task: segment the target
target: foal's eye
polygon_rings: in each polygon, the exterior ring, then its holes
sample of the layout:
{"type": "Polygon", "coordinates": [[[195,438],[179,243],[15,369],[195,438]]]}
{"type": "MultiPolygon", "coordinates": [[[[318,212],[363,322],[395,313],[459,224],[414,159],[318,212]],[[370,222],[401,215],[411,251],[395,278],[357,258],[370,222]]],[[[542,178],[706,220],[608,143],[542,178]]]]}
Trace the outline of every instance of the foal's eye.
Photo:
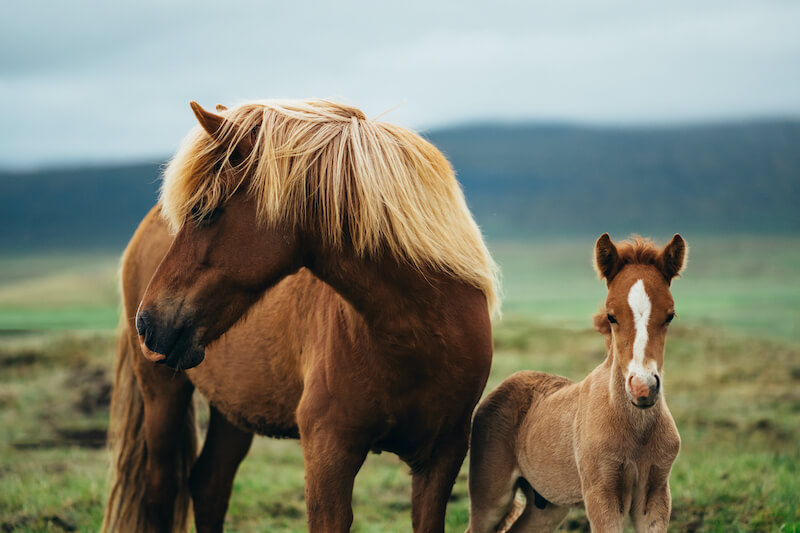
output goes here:
{"type": "Polygon", "coordinates": [[[609,323],[614,324],[618,323],[617,322],[616,318],[611,314],[607,314],[607,318],[609,322],[609,323]]]}
{"type": "Polygon", "coordinates": [[[672,322],[672,321],[675,317],[675,313],[669,313],[666,318],[665,323],[668,324],[672,322]]]}

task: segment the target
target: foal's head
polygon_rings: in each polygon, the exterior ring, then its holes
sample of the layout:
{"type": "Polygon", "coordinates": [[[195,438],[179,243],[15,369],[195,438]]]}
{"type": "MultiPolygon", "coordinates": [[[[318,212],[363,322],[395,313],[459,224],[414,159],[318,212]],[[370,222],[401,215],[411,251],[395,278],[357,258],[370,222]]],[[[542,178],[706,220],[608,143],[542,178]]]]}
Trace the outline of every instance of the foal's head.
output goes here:
{"type": "Polygon", "coordinates": [[[670,289],[671,280],[680,273],[686,264],[687,246],[681,235],[676,234],[668,245],[660,250],[644,239],[637,238],[632,242],[621,243],[618,248],[605,233],[596,242],[594,262],[599,275],[607,281],[608,293],[605,306],[606,324],[610,330],[614,364],[619,366],[625,379],[625,388],[628,398],[635,407],[644,408],[652,407],[659,398],[665,341],[668,326],[675,316],[674,304],[670,289]]]}

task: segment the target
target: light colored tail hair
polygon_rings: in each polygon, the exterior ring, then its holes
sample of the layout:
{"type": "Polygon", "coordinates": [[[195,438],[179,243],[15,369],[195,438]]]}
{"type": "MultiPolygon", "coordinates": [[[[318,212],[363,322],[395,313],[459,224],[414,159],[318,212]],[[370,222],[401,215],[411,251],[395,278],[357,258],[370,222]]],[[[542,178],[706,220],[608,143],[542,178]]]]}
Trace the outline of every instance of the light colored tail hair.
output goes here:
{"type": "MultiPolygon", "coordinates": [[[[133,370],[133,358],[139,353],[132,343],[132,336],[123,318],[123,323],[120,328],[119,348],[115,368],[115,377],[110,411],[109,444],[112,452],[111,487],[102,526],[102,533],[145,532],[150,530],[145,514],[147,448],[145,442],[144,405],[140,388],[133,370]]],[[[190,470],[196,456],[197,444],[194,409],[191,403],[184,420],[183,440],[178,446],[175,468],[178,489],[173,515],[172,532],[187,532],[191,508],[191,501],[188,483],[190,470]]]]}

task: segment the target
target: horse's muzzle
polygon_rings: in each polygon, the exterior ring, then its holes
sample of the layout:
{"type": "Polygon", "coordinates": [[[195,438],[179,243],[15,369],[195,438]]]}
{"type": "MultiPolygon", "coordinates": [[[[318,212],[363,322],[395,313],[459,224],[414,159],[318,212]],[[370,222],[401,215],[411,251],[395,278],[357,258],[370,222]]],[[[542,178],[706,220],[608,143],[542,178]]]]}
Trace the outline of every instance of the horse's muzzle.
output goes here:
{"type": "Polygon", "coordinates": [[[194,328],[184,325],[176,327],[172,326],[164,326],[161,321],[155,319],[153,314],[145,309],[137,313],[135,322],[141,348],[145,357],[152,362],[163,364],[170,368],[181,370],[195,367],[204,360],[204,349],[196,342],[197,334],[194,328]]]}

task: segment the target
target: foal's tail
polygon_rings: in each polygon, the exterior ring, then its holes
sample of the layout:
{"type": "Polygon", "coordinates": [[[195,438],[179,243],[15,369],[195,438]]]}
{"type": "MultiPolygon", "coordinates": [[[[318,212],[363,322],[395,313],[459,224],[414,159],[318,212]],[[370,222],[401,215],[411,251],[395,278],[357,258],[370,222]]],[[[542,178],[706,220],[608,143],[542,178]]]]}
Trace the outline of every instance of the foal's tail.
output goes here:
{"type": "MultiPolygon", "coordinates": [[[[147,451],[145,439],[145,418],[142,394],[134,372],[134,357],[140,355],[137,348],[132,344],[132,337],[123,317],[120,333],[118,354],[115,366],[115,375],[110,413],[109,442],[112,454],[111,477],[111,488],[102,525],[102,533],[141,532],[150,531],[153,526],[147,522],[145,501],[147,486],[147,451]]],[[[173,515],[172,532],[187,532],[191,501],[188,485],[189,473],[196,454],[196,436],[193,407],[191,402],[186,414],[183,436],[176,454],[175,473],[177,477],[177,493],[173,515]]]]}

